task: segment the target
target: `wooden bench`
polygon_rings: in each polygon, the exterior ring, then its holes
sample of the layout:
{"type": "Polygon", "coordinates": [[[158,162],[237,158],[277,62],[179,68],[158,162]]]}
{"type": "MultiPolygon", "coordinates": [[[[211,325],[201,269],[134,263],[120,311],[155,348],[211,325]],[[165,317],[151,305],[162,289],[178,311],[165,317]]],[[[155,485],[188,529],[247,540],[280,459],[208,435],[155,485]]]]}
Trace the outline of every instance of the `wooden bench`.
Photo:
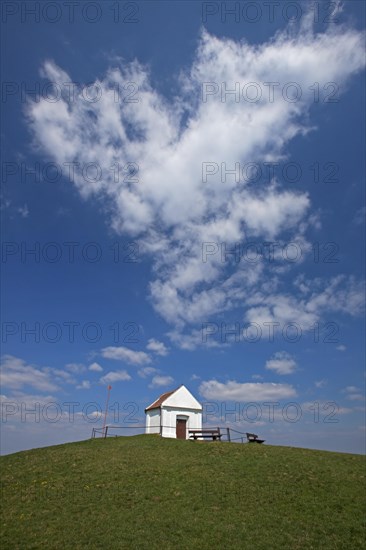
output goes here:
{"type": "Polygon", "coordinates": [[[220,428],[215,428],[217,429],[211,429],[193,430],[189,430],[189,438],[194,440],[201,439],[210,439],[214,441],[218,439],[220,440],[222,436],[220,432],[220,428]]]}
{"type": "Polygon", "coordinates": [[[265,440],[258,439],[258,435],[251,433],[246,433],[247,439],[249,443],[263,443],[265,440]]]}

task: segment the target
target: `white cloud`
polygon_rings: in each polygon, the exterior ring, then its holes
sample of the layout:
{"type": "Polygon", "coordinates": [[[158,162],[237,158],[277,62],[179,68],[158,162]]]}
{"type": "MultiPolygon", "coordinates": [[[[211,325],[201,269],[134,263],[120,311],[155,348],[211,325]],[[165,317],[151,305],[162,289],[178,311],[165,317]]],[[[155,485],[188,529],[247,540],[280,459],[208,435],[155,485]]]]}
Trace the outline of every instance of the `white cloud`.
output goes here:
{"type": "Polygon", "coordinates": [[[83,380],[80,384],[76,386],[76,389],[90,389],[91,385],[90,381],[86,380],[83,380]]]}
{"type": "Polygon", "coordinates": [[[29,216],[29,210],[27,205],[26,204],[23,206],[18,208],[17,210],[21,217],[26,218],[29,216]]]}
{"type": "Polygon", "coordinates": [[[337,350],[342,352],[345,351],[347,350],[345,349],[347,349],[345,345],[342,344],[337,346],[336,347],[337,350]]]}
{"type": "Polygon", "coordinates": [[[327,380],[323,379],[322,380],[316,381],[315,382],[315,387],[319,389],[325,387],[327,384],[327,380]]]}
{"type": "Polygon", "coordinates": [[[65,370],[61,369],[56,369],[46,368],[45,367],[44,372],[48,372],[51,376],[53,376],[56,382],[62,383],[75,384],[76,380],[74,376],[69,372],[65,370]]]}
{"type": "Polygon", "coordinates": [[[100,378],[100,382],[104,384],[108,384],[121,381],[127,381],[131,380],[131,377],[126,370],[120,370],[118,371],[111,371],[107,373],[107,374],[100,378]]]}
{"type": "Polygon", "coordinates": [[[86,369],[85,365],[78,363],[69,363],[65,365],[65,369],[73,373],[74,374],[80,374],[86,371],[86,369]]]}
{"type": "Polygon", "coordinates": [[[315,412],[321,411],[319,413],[325,416],[328,414],[333,416],[329,416],[329,420],[326,422],[332,422],[336,421],[338,414],[343,415],[352,413],[353,409],[346,407],[342,407],[330,399],[329,401],[317,401],[317,408],[314,402],[305,402],[301,404],[301,409],[306,413],[310,414],[314,416],[315,412]]]}
{"type": "Polygon", "coordinates": [[[296,362],[291,356],[291,355],[284,351],[276,352],[272,358],[266,362],[266,369],[275,371],[277,374],[282,375],[291,374],[296,371],[297,366],[296,362]]]}
{"type": "Polygon", "coordinates": [[[346,394],[346,399],[353,401],[361,401],[365,400],[365,392],[363,391],[359,388],[355,386],[347,386],[341,391],[346,394]]]}
{"type": "Polygon", "coordinates": [[[125,347],[121,346],[118,347],[110,346],[102,349],[101,353],[104,358],[124,361],[130,364],[139,365],[147,364],[151,362],[151,358],[147,353],[140,351],[135,351],[125,347]]]}
{"type": "Polygon", "coordinates": [[[355,394],[350,394],[347,396],[349,400],[357,401],[361,401],[365,400],[365,395],[361,393],[358,394],[354,393],[355,394]]]}
{"type": "Polygon", "coordinates": [[[207,400],[250,401],[277,400],[296,396],[296,390],[290,385],[286,384],[264,383],[241,383],[234,381],[229,381],[225,383],[221,383],[215,380],[211,380],[202,382],[199,388],[199,392],[207,400]]]}
{"type": "Polygon", "coordinates": [[[154,339],[149,339],[147,346],[146,346],[148,350],[153,352],[161,356],[165,356],[168,354],[168,350],[164,343],[161,342],[154,339]]]}
{"type": "Polygon", "coordinates": [[[302,219],[310,204],[308,196],[304,194],[298,195],[291,192],[285,192],[281,193],[274,187],[270,187],[263,195],[251,196],[248,194],[241,202],[238,206],[242,213],[248,228],[253,235],[263,236],[268,240],[276,238],[282,229],[288,229],[293,227],[302,219]]]}
{"type": "Polygon", "coordinates": [[[353,222],[356,225],[361,225],[365,224],[366,214],[366,207],[364,206],[357,210],[357,211],[354,217],[353,222]]]}
{"type": "Polygon", "coordinates": [[[281,327],[290,324],[297,324],[302,331],[311,330],[325,312],[340,312],[355,316],[360,315],[364,308],[364,301],[363,284],[350,277],[340,275],[327,280],[318,278],[310,281],[303,279],[300,284],[296,279],[294,283],[296,287],[301,287],[301,296],[299,297],[287,294],[259,292],[252,294],[246,301],[249,307],[245,314],[246,321],[263,326],[264,322],[271,323],[278,322],[281,327]]]}
{"type": "Polygon", "coordinates": [[[97,372],[102,372],[103,370],[103,369],[99,363],[95,362],[91,363],[88,368],[90,371],[97,372]]]}
{"type": "MultiPolygon", "coordinates": [[[[148,70],[137,62],[109,69],[104,77],[96,81],[102,93],[99,101],[90,104],[79,93],[71,100],[65,91],[61,101],[52,103],[44,100],[28,102],[27,116],[36,143],[45,154],[60,164],[77,161],[81,167],[90,162],[98,162],[104,176],[97,181],[86,181],[80,169],[75,170],[74,182],[82,197],[105,196],[113,206],[110,214],[112,227],[118,233],[130,235],[137,239],[142,250],[154,260],[154,277],[149,288],[153,306],[163,318],[174,326],[172,333],[178,345],[195,347],[187,335],[179,336],[185,326],[238,306],[248,308],[246,319],[281,317],[298,320],[310,327],[325,310],[358,313],[359,291],[347,292],[347,279],[340,283],[337,292],[327,291],[327,285],[318,293],[302,301],[293,296],[272,295],[269,306],[264,297],[260,304],[246,304],[244,298],[255,294],[266,283],[268,267],[260,261],[255,265],[221,261],[220,254],[212,254],[202,262],[202,242],[224,243],[228,246],[251,239],[279,239],[284,231],[292,240],[301,239],[304,249],[309,248],[304,234],[308,226],[316,224],[308,194],[273,180],[265,185],[249,185],[244,181],[237,182],[232,175],[222,179],[220,171],[205,179],[202,175],[202,162],[225,163],[230,170],[236,164],[273,162],[286,158],[286,148],[291,140],[310,131],[309,116],[314,99],[309,87],[315,83],[337,82],[338,95],[345,89],[351,76],[361,71],[365,63],[362,33],[344,26],[331,25],[322,33],[313,33],[309,13],[298,30],[293,25],[267,42],[257,45],[216,37],[203,31],[191,69],[181,76],[181,95],[169,102],[152,87],[148,70]],[[238,103],[232,95],[222,102],[220,92],[202,102],[202,86],[204,82],[224,83],[228,89],[239,83],[257,82],[263,94],[257,104],[243,99],[242,90],[238,103]],[[137,83],[139,103],[115,101],[115,89],[128,81],[137,83]],[[128,161],[138,164],[138,178],[114,182],[113,164],[124,167],[128,161]],[[303,93],[297,102],[287,101],[282,91],[288,82],[296,82],[303,93]],[[265,82],[279,82],[272,102],[265,82]]],[[[75,80],[49,60],[42,67],[44,76],[62,88],[64,82],[75,80]]],[[[121,352],[121,359],[128,361],[132,356],[121,352]]],[[[136,364],[148,362],[147,357],[136,364]]]]}
{"type": "Polygon", "coordinates": [[[55,391],[59,389],[58,387],[51,378],[52,370],[48,368],[41,368],[28,364],[24,360],[11,355],[5,355],[2,357],[1,368],[1,385],[18,391],[24,387],[29,386],[40,391],[55,391]]]}
{"type": "Polygon", "coordinates": [[[151,376],[156,373],[159,372],[158,369],[151,367],[145,367],[143,368],[138,370],[138,374],[141,378],[145,378],[149,376],[151,376]]]}
{"type": "Polygon", "coordinates": [[[100,424],[93,422],[93,416],[96,421],[102,414],[102,407],[95,402],[95,406],[100,409],[95,411],[93,406],[87,412],[83,409],[84,403],[74,404],[67,399],[58,399],[56,395],[35,393],[26,393],[16,390],[12,396],[7,396],[1,406],[5,408],[6,420],[2,427],[1,452],[6,453],[28,449],[84,440],[91,435],[92,428],[100,424]],[[9,401],[11,405],[7,407],[9,401]]]}
{"type": "Polygon", "coordinates": [[[218,342],[213,339],[207,338],[203,338],[202,330],[192,329],[189,334],[181,332],[178,327],[178,329],[170,330],[167,334],[171,341],[175,344],[181,349],[191,351],[202,345],[206,347],[211,347],[215,348],[220,347],[226,347],[227,344],[218,342]]]}
{"type": "Polygon", "coordinates": [[[357,392],[361,390],[355,386],[347,386],[343,391],[348,393],[351,392],[357,392]]]}
{"type": "Polygon", "coordinates": [[[174,382],[174,378],[170,376],[157,375],[152,378],[151,384],[148,386],[151,388],[166,386],[170,385],[174,382]]]}

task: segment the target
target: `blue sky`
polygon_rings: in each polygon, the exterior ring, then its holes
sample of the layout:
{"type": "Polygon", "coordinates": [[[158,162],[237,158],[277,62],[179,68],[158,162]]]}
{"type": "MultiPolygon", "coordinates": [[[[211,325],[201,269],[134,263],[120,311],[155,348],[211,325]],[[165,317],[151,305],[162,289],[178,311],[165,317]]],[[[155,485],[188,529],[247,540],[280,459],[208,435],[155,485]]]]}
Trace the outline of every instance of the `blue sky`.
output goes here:
{"type": "Polygon", "coordinates": [[[300,2],[281,2],[271,13],[267,2],[252,3],[251,12],[240,2],[234,16],[224,10],[235,3],[205,2],[79,3],[72,17],[62,2],[36,15],[24,11],[37,3],[5,3],[2,15],[2,272],[2,453],[88,438],[93,427],[101,425],[108,384],[112,385],[108,422],[130,427],[129,418],[144,423],[144,408],[160,394],[184,383],[204,405],[206,423],[259,433],[268,443],[364,453],[364,234],[365,212],[364,179],[364,26],[365,16],[363,2],[337,2],[334,14],[327,13],[327,3],[318,2],[316,12],[300,2]]]}

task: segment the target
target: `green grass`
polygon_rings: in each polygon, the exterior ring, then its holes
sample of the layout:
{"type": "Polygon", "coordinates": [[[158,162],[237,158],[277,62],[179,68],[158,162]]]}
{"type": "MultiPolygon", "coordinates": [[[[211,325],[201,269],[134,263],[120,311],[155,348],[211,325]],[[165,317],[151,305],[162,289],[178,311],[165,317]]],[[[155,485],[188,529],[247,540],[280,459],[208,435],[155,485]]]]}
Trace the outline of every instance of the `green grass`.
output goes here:
{"type": "Polygon", "coordinates": [[[363,456],[266,445],[181,441],[143,435],[139,436],[91,440],[17,453],[0,458],[2,482],[2,516],[1,547],[5,549],[176,549],[326,549],[356,549],[364,547],[365,487],[365,465],[363,456]]]}

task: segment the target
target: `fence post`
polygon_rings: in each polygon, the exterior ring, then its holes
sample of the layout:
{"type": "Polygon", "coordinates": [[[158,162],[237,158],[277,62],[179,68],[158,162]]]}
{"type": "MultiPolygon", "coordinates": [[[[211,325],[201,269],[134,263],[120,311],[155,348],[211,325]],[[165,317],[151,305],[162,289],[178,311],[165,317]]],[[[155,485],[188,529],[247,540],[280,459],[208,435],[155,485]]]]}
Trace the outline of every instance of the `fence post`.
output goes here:
{"type": "Polygon", "coordinates": [[[227,433],[228,441],[231,442],[230,433],[230,429],[231,428],[227,427],[227,433]]]}
{"type": "Polygon", "coordinates": [[[108,426],[106,426],[105,429],[104,438],[107,438],[108,426]]]}

